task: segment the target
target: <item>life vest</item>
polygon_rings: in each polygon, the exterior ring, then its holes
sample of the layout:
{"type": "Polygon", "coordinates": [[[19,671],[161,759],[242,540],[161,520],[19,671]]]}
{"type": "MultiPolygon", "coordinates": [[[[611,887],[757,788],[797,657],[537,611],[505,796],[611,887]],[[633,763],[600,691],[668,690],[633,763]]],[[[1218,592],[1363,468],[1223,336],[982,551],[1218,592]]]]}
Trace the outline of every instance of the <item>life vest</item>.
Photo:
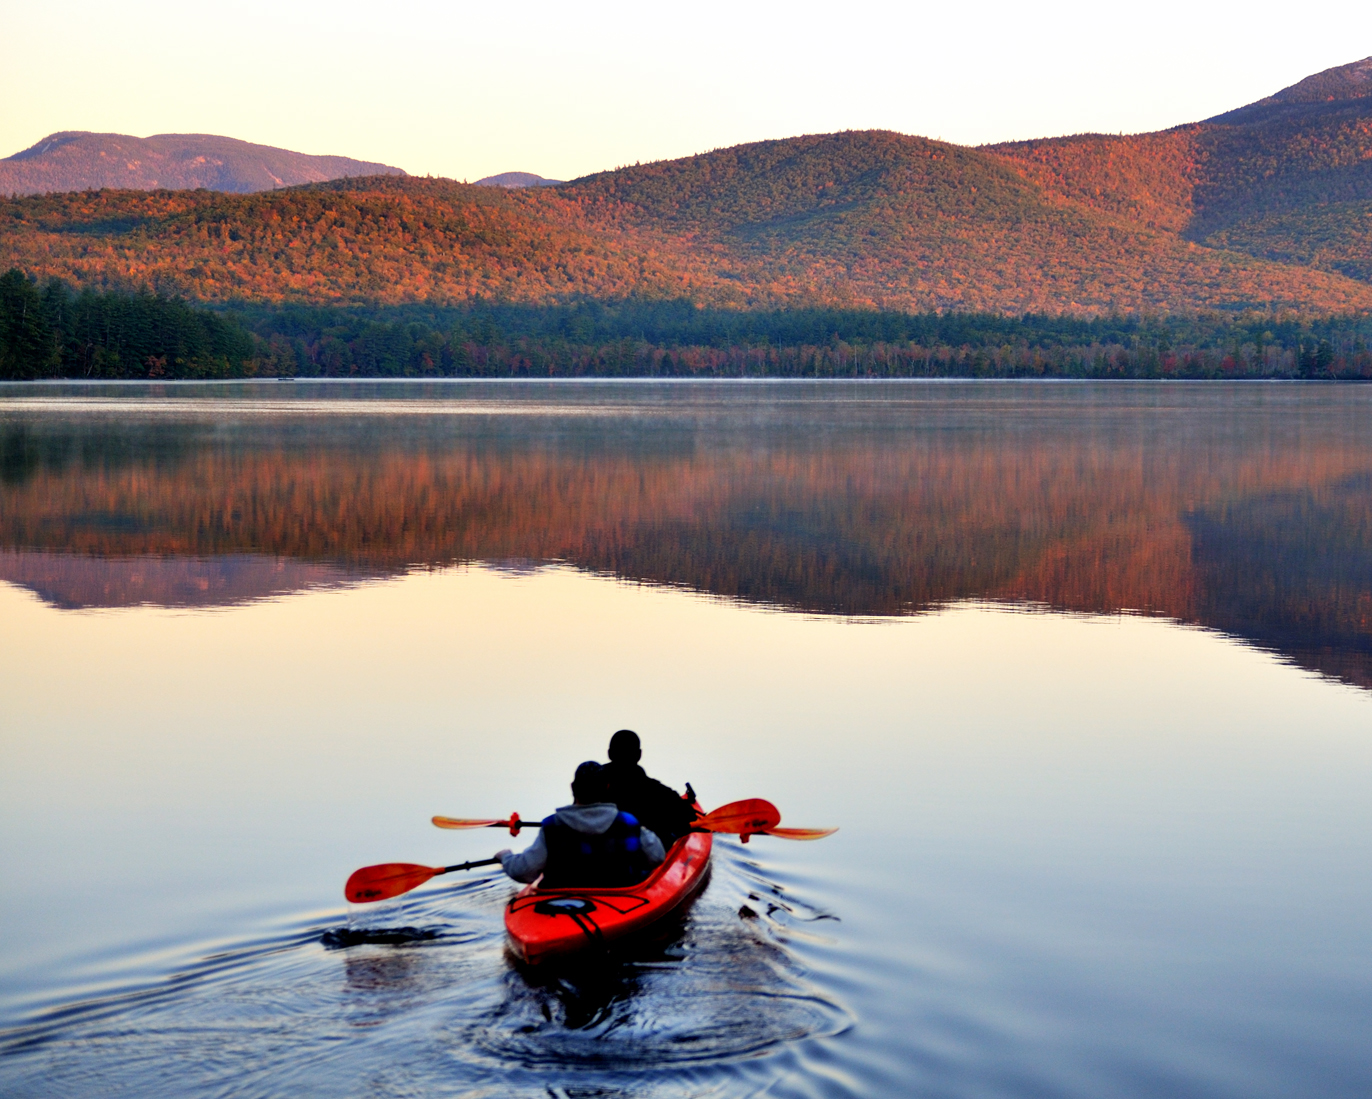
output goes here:
{"type": "Polygon", "coordinates": [[[643,880],[652,869],[640,848],[640,825],[634,816],[621,811],[607,830],[599,834],[582,833],[558,822],[555,816],[546,817],[542,823],[543,838],[548,854],[541,884],[543,888],[613,888],[633,885],[643,880]]]}

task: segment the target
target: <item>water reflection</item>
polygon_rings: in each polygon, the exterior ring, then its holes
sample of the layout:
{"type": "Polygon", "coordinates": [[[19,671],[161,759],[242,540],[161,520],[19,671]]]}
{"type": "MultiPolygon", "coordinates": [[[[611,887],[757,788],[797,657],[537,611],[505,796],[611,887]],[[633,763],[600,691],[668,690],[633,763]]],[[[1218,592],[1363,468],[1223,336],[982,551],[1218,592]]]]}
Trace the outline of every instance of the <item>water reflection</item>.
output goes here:
{"type": "Polygon", "coordinates": [[[359,570],[336,565],[251,554],[231,554],[214,557],[155,555],[103,556],[45,552],[0,550],[0,578],[29,590],[54,607],[67,610],[145,606],[184,608],[226,606],[307,590],[332,588],[385,574],[382,570],[359,570]]]}
{"type": "Polygon", "coordinates": [[[1018,607],[1141,608],[1279,641],[1312,662],[1359,661],[1368,388],[837,387],[815,402],[800,389],[709,391],[678,403],[654,390],[574,416],[417,416],[8,413],[15,460],[0,499],[7,558],[50,602],[0,584],[0,828],[14,888],[0,900],[0,1094],[15,1095],[750,1096],[1222,1096],[1366,1096],[1372,976],[1365,866],[1372,855],[1372,699],[1170,618],[1013,613],[1018,607]],[[504,954],[501,912],[512,886],[494,877],[448,882],[364,918],[341,911],[339,885],[356,866],[399,858],[442,864],[488,855],[507,838],[432,829],[429,815],[542,814],[564,798],[569,769],[623,723],[650,736],[653,773],[694,784],[708,804],[767,795],[793,824],[843,826],[822,844],[719,843],[711,887],[666,938],[602,976],[522,974],[504,954]],[[226,613],[53,609],[108,605],[238,606],[226,613]],[[998,600],[912,614],[966,592],[998,600]],[[114,570],[63,588],[63,566],[114,570]],[[276,599],[295,585],[355,587],[276,599]],[[159,562],[181,571],[157,594],[159,562]]]}
{"type": "Polygon", "coordinates": [[[0,576],[60,607],[219,606],[460,562],[480,561],[526,571],[548,562],[814,613],[871,616],[907,614],[965,599],[1000,600],[1067,611],[1152,613],[1230,633],[1351,683],[1372,687],[1372,444],[1364,430],[1362,390],[1330,386],[1216,390],[1196,387],[952,388],[906,387],[758,388],[743,394],[666,387],[573,393],[561,389],[540,407],[537,387],[492,391],[486,409],[520,411],[517,424],[498,415],[411,418],[337,412],[367,403],[331,401],[329,415],[215,416],[203,411],[120,417],[13,409],[0,424],[0,576]]]}

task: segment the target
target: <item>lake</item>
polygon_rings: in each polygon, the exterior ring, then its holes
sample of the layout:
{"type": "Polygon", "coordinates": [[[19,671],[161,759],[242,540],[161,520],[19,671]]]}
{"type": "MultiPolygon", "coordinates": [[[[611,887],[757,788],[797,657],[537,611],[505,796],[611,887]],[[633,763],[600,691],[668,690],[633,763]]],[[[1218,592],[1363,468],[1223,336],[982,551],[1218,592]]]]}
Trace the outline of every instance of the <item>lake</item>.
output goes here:
{"type": "Polygon", "coordinates": [[[1372,386],[1324,384],[909,382],[271,383],[0,386],[0,851],[0,1095],[36,1096],[936,1097],[1366,1097],[1372,1077],[1372,386]],[[776,802],[785,825],[841,829],[815,844],[717,836],[711,882],[688,913],[599,966],[522,970],[504,949],[502,909],[515,887],[488,868],[439,879],[400,900],[348,909],[341,886],[353,868],[391,860],[447,865],[526,843],[499,831],[438,831],[431,815],[540,817],[568,801],[571,772],[623,726],[639,731],[648,772],[713,806],[755,795],[776,802]]]}

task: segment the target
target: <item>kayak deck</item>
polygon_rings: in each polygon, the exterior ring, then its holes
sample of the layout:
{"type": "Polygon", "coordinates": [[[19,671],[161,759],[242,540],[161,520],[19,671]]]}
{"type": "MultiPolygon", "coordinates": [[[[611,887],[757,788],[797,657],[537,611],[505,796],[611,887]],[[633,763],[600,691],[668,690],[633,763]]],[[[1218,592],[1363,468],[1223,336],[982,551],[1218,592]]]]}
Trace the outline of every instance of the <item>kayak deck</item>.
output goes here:
{"type": "Polygon", "coordinates": [[[507,904],[505,921],[512,951],[528,965],[600,946],[649,926],[687,903],[704,884],[712,847],[711,833],[689,833],[674,843],[663,861],[644,881],[631,887],[578,889],[574,888],[542,889],[536,882],[519,891],[507,904]]]}

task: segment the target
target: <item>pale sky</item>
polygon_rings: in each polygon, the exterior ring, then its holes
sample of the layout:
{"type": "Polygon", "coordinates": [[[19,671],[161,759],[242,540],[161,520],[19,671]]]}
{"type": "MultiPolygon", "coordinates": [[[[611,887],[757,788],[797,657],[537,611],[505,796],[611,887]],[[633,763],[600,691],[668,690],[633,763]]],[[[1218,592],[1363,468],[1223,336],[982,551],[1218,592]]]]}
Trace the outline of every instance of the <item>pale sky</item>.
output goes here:
{"type": "Polygon", "coordinates": [[[1269,2],[1047,3],[746,3],[478,3],[399,0],[383,5],[340,0],[227,0],[214,4],[158,0],[0,0],[0,156],[9,156],[54,131],[71,129],[146,135],[171,132],[215,133],[302,151],[386,162],[414,173],[472,179],[512,169],[564,179],[633,162],[677,157],[748,141],[846,129],[884,128],[969,144],[1089,131],[1138,132],[1193,121],[1265,96],[1319,70],[1372,55],[1372,5],[1363,0],[1313,0],[1299,7],[1269,2]]]}

